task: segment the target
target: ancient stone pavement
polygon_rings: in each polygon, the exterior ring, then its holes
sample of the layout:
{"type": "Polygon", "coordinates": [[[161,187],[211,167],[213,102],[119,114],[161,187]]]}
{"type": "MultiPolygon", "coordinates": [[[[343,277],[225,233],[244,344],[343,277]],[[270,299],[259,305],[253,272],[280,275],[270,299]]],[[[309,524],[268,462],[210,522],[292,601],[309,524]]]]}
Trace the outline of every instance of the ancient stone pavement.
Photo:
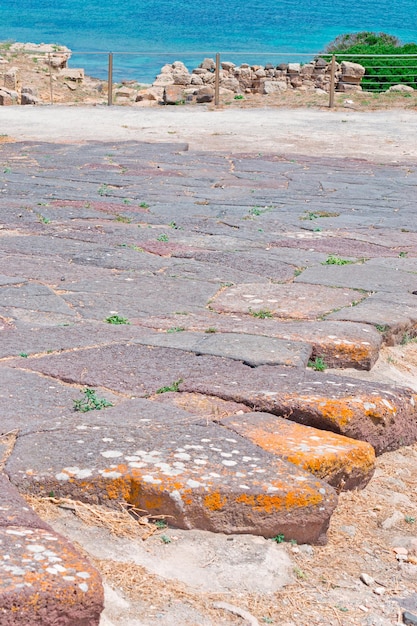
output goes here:
{"type": "Polygon", "coordinates": [[[417,233],[415,216],[416,168],[407,164],[385,165],[357,160],[289,159],[276,155],[191,152],[186,144],[98,143],[83,144],[5,143],[0,149],[0,459],[2,464],[0,624],[97,624],[103,601],[100,577],[83,556],[32,512],[20,494],[65,497],[112,506],[123,501],[155,514],[164,514],[173,526],[274,537],[279,534],[302,543],[322,543],[340,490],[364,487],[373,475],[375,456],[417,440],[417,399],[411,390],[363,381],[331,373],[332,368],[372,369],[383,343],[393,345],[417,335],[417,233]]]}

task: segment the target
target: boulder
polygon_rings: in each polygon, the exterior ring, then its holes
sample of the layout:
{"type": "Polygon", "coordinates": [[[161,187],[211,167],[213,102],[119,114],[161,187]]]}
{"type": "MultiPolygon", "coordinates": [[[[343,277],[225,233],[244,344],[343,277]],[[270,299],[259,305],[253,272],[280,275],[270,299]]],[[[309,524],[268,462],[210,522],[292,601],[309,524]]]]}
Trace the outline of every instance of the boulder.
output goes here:
{"type": "Polygon", "coordinates": [[[415,91],[411,86],[403,84],[396,84],[398,85],[393,85],[386,91],[391,92],[395,92],[412,93],[415,91]]]}
{"type": "Polygon", "coordinates": [[[214,60],[209,58],[205,58],[201,64],[200,63],[200,68],[211,71],[214,71],[216,66],[216,64],[214,60]]]}
{"type": "Polygon", "coordinates": [[[211,102],[214,98],[215,93],[213,88],[209,86],[204,86],[197,91],[196,98],[197,103],[206,103],[211,102]]]}
{"type": "Polygon", "coordinates": [[[18,68],[14,67],[8,69],[4,74],[4,87],[9,90],[15,90],[15,91],[19,89],[19,81],[18,76],[19,72],[18,68]]]}
{"type": "Polygon", "coordinates": [[[288,66],[287,70],[289,75],[299,74],[301,70],[301,66],[300,63],[289,63],[288,66]]]}
{"type": "Polygon", "coordinates": [[[163,87],[153,87],[143,90],[137,93],[135,101],[137,102],[146,101],[162,101],[163,99],[164,91],[163,87]]]}
{"type": "Polygon", "coordinates": [[[267,95],[270,94],[276,93],[280,93],[286,91],[288,88],[286,81],[279,80],[279,81],[266,80],[263,84],[263,93],[267,95]]]}
{"type": "Polygon", "coordinates": [[[365,68],[360,64],[347,61],[342,61],[341,66],[342,80],[344,84],[359,85],[363,76],[365,72],[365,68]]]}
{"type": "Polygon", "coordinates": [[[191,76],[188,71],[187,69],[177,68],[175,68],[172,75],[174,83],[174,85],[180,85],[184,86],[189,85],[191,80],[191,76]]]}
{"type": "Polygon", "coordinates": [[[230,72],[231,71],[236,67],[234,63],[230,62],[221,62],[221,66],[223,70],[230,72]]]}
{"type": "Polygon", "coordinates": [[[21,105],[35,105],[39,103],[40,101],[38,97],[30,93],[21,92],[21,105]]]}
{"type": "Polygon", "coordinates": [[[174,79],[171,73],[164,72],[164,73],[159,74],[156,78],[153,84],[153,86],[163,86],[161,87],[172,85],[174,84],[174,79]]]}
{"type": "Polygon", "coordinates": [[[362,90],[361,86],[349,83],[345,83],[345,82],[341,80],[337,83],[336,90],[336,91],[344,93],[348,93],[360,91],[362,90]]]}
{"type": "Polygon", "coordinates": [[[64,79],[71,80],[78,82],[82,82],[84,79],[84,69],[82,68],[65,68],[60,70],[59,75],[63,77],[64,79]]]}
{"type": "Polygon", "coordinates": [[[239,91],[239,82],[237,78],[233,77],[229,77],[221,81],[221,86],[226,89],[236,93],[239,91]]]}
{"type": "Polygon", "coordinates": [[[7,106],[12,105],[16,103],[13,99],[8,92],[0,89],[0,106],[7,106]]]}
{"type": "Polygon", "coordinates": [[[198,86],[203,85],[203,80],[200,76],[196,74],[192,74],[190,78],[190,84],[198,86]]]}
{"type": "Polygon", "coordinates": [[[165,105],[174,105],[182,103],[184,100],[184,91],[180,85],[167,85],[164,90],[163,97],[163,101],[165,105]]]}

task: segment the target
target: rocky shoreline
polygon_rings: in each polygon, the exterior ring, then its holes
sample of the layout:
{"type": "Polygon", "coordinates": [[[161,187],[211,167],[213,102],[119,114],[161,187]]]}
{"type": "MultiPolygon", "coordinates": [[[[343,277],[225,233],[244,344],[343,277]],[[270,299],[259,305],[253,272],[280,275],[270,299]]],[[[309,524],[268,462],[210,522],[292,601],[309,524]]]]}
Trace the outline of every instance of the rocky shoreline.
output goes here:
{"type": "MultiPolygon", "coordinates": [[[[207,58],[197,67],[190,70],[180,61],[164,65],[151,86],[135,81],[124,81],[113,85],[111,98],[109,98],[107,81],[86,76],[83,68],[71,68],[67,66],[71,56],[71,49],[53,44],[3,43],[0,47],[0,106],[21,104],[26,105],[61,103],[105,104],[110,100],[118,104],[138,104],[144,106],[162,104],[171,105],[187,103],[211,103],[215,98],[216,66],[214,59],[207,58]]],[[[256,65],[244,63],[238,66],[228,61],[221,61],[218,74],[219,96],[228,103],[253,96],[289,96],[293,93],[319,94],[324,95],[329,94],[331,87],[331,62],[319,56],[307,64],[291,63],[256,65]]],[[[358,93],[362,90],[361,83],[366,69],[360,64],[344,61],[335,64],[334,81],[335,91],[344,94],[358,93]]],[[[410,87],[399,85],[391,87],[389,91],[415,91],[410,87]]]]}

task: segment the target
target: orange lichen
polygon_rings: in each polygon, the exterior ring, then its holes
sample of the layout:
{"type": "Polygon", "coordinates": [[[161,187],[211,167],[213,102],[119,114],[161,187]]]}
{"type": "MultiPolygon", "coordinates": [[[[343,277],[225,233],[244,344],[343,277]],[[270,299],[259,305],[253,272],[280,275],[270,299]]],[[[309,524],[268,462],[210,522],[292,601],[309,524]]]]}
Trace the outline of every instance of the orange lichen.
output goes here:
{"type": "Polygon", "coordinates": [[[306,488],[304,489],[296,489],[289,491],[285,494],[280,495],[262,494],[255,495],[241,494],[236,498],[236,502],[240,504],[245,504],[257,511],[261,511],[270,514],[284,509],[289,510],[296,508],[303,508],[309,506],[314,506],[322,502],[323,496],[315,490],[306,488]]]}
{"type": "Polygon", "coordinates": [[[212,511],[217,511],[223,509],[227,504],[227,497],[223,496],[218,492],[213,492],[204,497],[204,506],[212,511]]]}

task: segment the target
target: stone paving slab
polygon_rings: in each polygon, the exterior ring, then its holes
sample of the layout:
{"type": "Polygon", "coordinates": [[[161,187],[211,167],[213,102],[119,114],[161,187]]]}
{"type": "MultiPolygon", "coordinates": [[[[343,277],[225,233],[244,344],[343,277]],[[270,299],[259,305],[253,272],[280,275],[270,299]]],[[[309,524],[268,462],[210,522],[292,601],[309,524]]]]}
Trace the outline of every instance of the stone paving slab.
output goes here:
{"type": "MultiPolygon", "coordinates": [[[[8,473],[21,491],[47,493],[49,489],[91,501],[124,499],[162,513],[172,512],[178,524],[240,532],[277,533],[303,541],[322,541],[337,498],[329,486],[252,441],[253,425],[264,411],[263,431],[279,421],[286,434],[280,445],[284,455],[301,464],[300,449],[308,445],[305,428],[316,427],[327,458],[331,479],[339,487],[365,483],[371,472],[371,443],[379,453],[417,440],[415,396],[411,391],[305,369],[307,356],[323,358],[328,366],[372,369],[382,345],[416,335],[415,266],[417,239],[412,193],[417,183],[417,172],[405,165],[387,166],[350,160],[298,158],[290,161],[281,155],[209,154],[187,150],[185,145],[122,143],[52,144],[26,143],[0,145],[3,165],[0,200],[0,433],[16,432],[16,443],[7,461],[8,473]],[[85,414],[74,412],[74,403],[87,384],[115,406],[85,414]],[[329,441],[335,442],[335,433],[355,439],[351,449],[364,451],[354,462],[346,449],[331,459],[329,441]],[[323,265],[330,254],[365,263],[342,266],[323,265]],[[226,428],[223,419],[249,425],[243,436],[226,428]],[[102,320],[116,314],[130,320],[130,325],[110,326],[102,320]],[[262,309],[274,317],[253,317],[262,309]]],[[[85,601],[80,588],[75,603],[85,601]]],[[[317,471],[312,455],[309,470],[317,471]]],[[[8,486],[0,482],[2,496],[8,486]]]]}
{"type": "Polygon", "coordinates": [[[295,283],[303,283],[312,284],[361,289],[368,291],[376,291],[393,293],[410,292],[417,291],[417,276],[411,273],[385,267],[381,267],[373,265],[368,266],[365,262],[360,264],[344,265],[326,265],[319,267],[306,269],[301,275],[295,278],[295,283]]]}
{"type": "Polygon", "coordinates": [[[417,333],[417,295],[406,293],[395,293],[378,292],[371,295],[356,306],[351,308],[344,308],[329,315],[327,319],[342,320],[372,324],[381,332],[387,345],[394,345],[401,342],[406,334],[414,337],[417,333]]]}
{"type": "Polygon", "coordinates": [[[92,626],[98,623],[104,603],[103,590],[100,577],[96,569],[65,539],[54,531],[42,520],[33,511],[4,474],[0,474],[0,487],[2,499],[0,509],[0,540],[2,556],[0,560],[0,626],[9,626],[27,624],[45,626],[59,624],[63,626],[72,626],[76,624],[92,626]]]}
{"type": "Polygon", "coordinates": [[[322,542],[337,498],[331,487],[311,475],[277,458],[238,435],[231,435],[227,429],[209,422],[196,423],[196,417],[178,410],[176,420],[171,410],[163,406],[143,400],[136,400],[101,412],[99,418],[86,416],[76,424],[68,424],[60,430],[29,434],[18,439],[13,455],[6,464],[6,471],[20,491],[46,495],[52,491],[58,497],[67,496],[92,502],[109,503],[122,499],[150,512],[167,515],[174,526],[185,528],[200,528],[217,532],[259,534],[270,538],[281,533],[300,542],[322,542]],[[26,461],[30,456],[30,470],[26,461]]]}
{"type": "MultiPolygon", "coordinates": [[[[393,388],[339,376],[297,368],[265,365],[253,368],[240,362],[213,356],[195,354],[170,348],[120,344],[96,349],[89,349],[25,360],[25,368],[71,383],[108,389],[118,393],[146,397],[175,384],[182,391],[212,395],[225,399],[243,403],[252,408],[289,418],[300,423],[335,432],[370,443],[378,453],[412,443],[417,437],[417,398],[413,392],[404,388],[393,388]]],[[[11,360],[10,365],[21,366],[21,361],[11,360]]]]}
{"type": "Polygon", "coordinates": [[[192,352],[198,355],[209,355],[218,356],[240,361],[254,367],[267,364],[272,365],[285,365],[299,367],[306,367],[312,352],[311,346],[306,343],[290,341],[256,335],[233,333],[202,333],[181,331],[167,334],[161,333],[146,337],[142,341],[148,345],[175,348],[192,352]]]}
{"type": "Polygon", "coordinates": [[[342,307],[351,305],[360,298],[360,294],[352,289],[333,289],[329,287],[305,285],[270,285],[246,284],[228,288],[223,291],[210,303],[210,307],[219,313],[243,313],[255,315],[263,315],[266,311],[266,316],[288,319],[315,319],[342,307]]]}
{"type": "Polygon", "coordinates": [[[269,413],[256,412],[235,416],[229,416],[220,420],[219,423],[250,440],[264,449],[326,481],[338,491],[365,487],[372,477],[375,467],[375,455],[373,447],[366,443],[299,424],[269,413]]]}
{"type": "MultiPolygon", "coordinates": [[[[350,367],[367,370],[371,369],[377,360],[384,335],[371,325],[367,323],[357,323],[325,320],[321,321],[282,321],[269,318],[261,319],[243,315],[220,316],[213,312],[207,311],[203,313],[192,313],[186,316],[181,315],[167,316],[150,316],[136,321],[143,327],[167,331],[171,329],[180,327],[192,332],[214,332],[225,333],[232,332],[258,335],[296,342],[309,343],[312,347],[312,356],[323,358],[328,367],[337,368],[346,368],[350,367]]],[[[350,312],[350,307],[341,310],[350,312]]]]}

